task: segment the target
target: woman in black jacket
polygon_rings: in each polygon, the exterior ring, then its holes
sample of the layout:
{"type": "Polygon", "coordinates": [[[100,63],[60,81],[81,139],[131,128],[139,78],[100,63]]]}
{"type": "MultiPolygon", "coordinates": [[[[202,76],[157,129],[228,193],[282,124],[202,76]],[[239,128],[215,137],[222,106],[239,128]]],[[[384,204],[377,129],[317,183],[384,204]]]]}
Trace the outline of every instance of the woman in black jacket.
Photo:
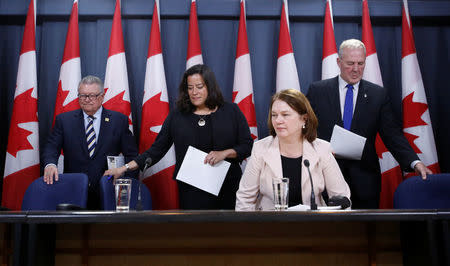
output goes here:
{"type": "Polygon", "coordinates": [[[189,145],[208,153],[203,162],[213,165],[223,160],[227,160],[231,163],[218,197],[182,182],[177,181],[178,185],[180,205],[180,209],[235,209],[236,193],[242,173],[239,163],[250,155],[253,142],[246,119],[236,104],[225,102],[213,73],[206,65],[196,65],[185,71],[179,87],[179,96],[177,102],[177,108],[168,115],[153,145],[146,151],[125,166],[111,170],[106,171],[105,175],[112,175],[116,178],[129,169],[133,170],[138,168],[143,169],[147,158],[152,158],[152,164],[157,163],[166,153],[174,143],[176,156],[174,179],[177,174],[189,145]]]}

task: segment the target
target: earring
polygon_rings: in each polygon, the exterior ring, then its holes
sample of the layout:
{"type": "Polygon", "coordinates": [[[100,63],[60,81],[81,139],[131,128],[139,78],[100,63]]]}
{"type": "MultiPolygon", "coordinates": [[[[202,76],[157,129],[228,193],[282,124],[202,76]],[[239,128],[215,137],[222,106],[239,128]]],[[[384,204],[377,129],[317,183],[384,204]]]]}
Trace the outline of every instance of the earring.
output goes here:
{"type": "Polygon", "coordinates": [[[302,127],[304,130],[306,127],[304,123],[302,127]]]}

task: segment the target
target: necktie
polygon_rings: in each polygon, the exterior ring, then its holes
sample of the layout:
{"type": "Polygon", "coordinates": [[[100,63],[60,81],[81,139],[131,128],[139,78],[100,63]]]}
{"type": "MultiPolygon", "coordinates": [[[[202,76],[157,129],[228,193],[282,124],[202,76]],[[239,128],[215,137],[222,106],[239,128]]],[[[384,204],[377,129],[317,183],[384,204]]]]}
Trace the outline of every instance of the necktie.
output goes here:
{"type": "Polygon", "coordinates": [[[93,125],[93,122],[95,118],[94,116],[89,116],[88,119],[89,121],[86,130],[86,136],[88,147],[89,156],[92,157],[94,153],[96,144],[96,136],[93,125]]]}
{"type": "Polygon", "coordinates": [[[345,87],[347,87],[347,90],[345,98],[344,111],[343,118],[344,128],[348,130],[350,130],[351,126],[353,111],[353,86],[350,84],[349,84],[345,87]]]}

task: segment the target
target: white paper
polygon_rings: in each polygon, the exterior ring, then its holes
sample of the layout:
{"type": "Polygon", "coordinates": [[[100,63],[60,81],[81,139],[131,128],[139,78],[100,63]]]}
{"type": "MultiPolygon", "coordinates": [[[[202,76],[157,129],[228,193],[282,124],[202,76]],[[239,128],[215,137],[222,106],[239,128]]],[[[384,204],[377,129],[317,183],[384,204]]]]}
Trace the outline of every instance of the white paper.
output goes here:
{"type": "Polygon", "coordinates": [[[205,191],[217,196],[218,195],[226,175],[231,164],[224,160],[212,166],[209,164],[204,164],[204,160],[207,155],[208,154],[195,148],[191,146],[189,146],[180,168],[177,175],[176,179],[184,182],[205,191]]]}
{"type": "Polygon", "coordinates": [[[305,211],[310,210],[310,206],[308,205],[299,204],[299,205],[292,206],[288,208],[288,211],[305,211]]]}
{"type": "Polygon", "coordinates": [[[108,169],[111,169],[118,168],[124,165],[124,156],[107,156],[107,161],[108,169]]]}
{"type": "MultiPolygon", "coordinates": [[[[300,205],[293,206],[288,208],[288,211],[308,211],[310,210],[310,206],[308,205],[298,204],[300,205]]],[[[318,210],[321,211],[322,211],[341,210],[341,206],[318,206],[318,210]]]]}
{"type": "Polygon", "coordinates": [[[331,146],[336,158],[359,160],[361,159],[364,147],[366,140],[366,138],[356,134],[341,127],[335,124],[333,131],[330,142],[331,146]]]}

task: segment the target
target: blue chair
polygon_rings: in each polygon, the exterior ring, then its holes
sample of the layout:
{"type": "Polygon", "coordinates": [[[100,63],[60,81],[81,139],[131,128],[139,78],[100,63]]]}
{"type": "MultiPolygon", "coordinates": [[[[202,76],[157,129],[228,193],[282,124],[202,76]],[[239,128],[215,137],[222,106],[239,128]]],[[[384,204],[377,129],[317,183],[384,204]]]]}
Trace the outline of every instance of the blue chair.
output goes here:
{"type": "Polygon", "coordinates": [[[22,210],[56,210],[58,204],[65,203],[75,205],[85,209],[87,205],[88,187],[88,178],[86,174],[80,173],[68,173],[66,174],[59,174],[58,180],[51,185],[46,184],[41,177],[33,181],[26,190],[22,203],[22,210]]]}
{"type": "MultiPolygon", "coordinates": [[[[116,210],[115,196],[115,192],[113,182],[113,178],[108,180],[108,176],[103,176],[100,181],[100,194],[101,206],[103,210],[116,210]]],[[[145,184],[141,183],[141,194],[142,210],[152,210],[152,204],[151,195],[149,190],[145,184]]],[[[136,179],[132,179],[131,192],[130,209],[135,211],[138,198],[139,185],[140,181],[136,179]]]]}
{"type": "Polygon", "coordinates": [[[426,180],[422,180],[420,176],[411,177],[403,181],[397,188],[394,194],[394,209],[450,209],[450,173],[444,174],[436,174],[428,175],[426,180]]]}

